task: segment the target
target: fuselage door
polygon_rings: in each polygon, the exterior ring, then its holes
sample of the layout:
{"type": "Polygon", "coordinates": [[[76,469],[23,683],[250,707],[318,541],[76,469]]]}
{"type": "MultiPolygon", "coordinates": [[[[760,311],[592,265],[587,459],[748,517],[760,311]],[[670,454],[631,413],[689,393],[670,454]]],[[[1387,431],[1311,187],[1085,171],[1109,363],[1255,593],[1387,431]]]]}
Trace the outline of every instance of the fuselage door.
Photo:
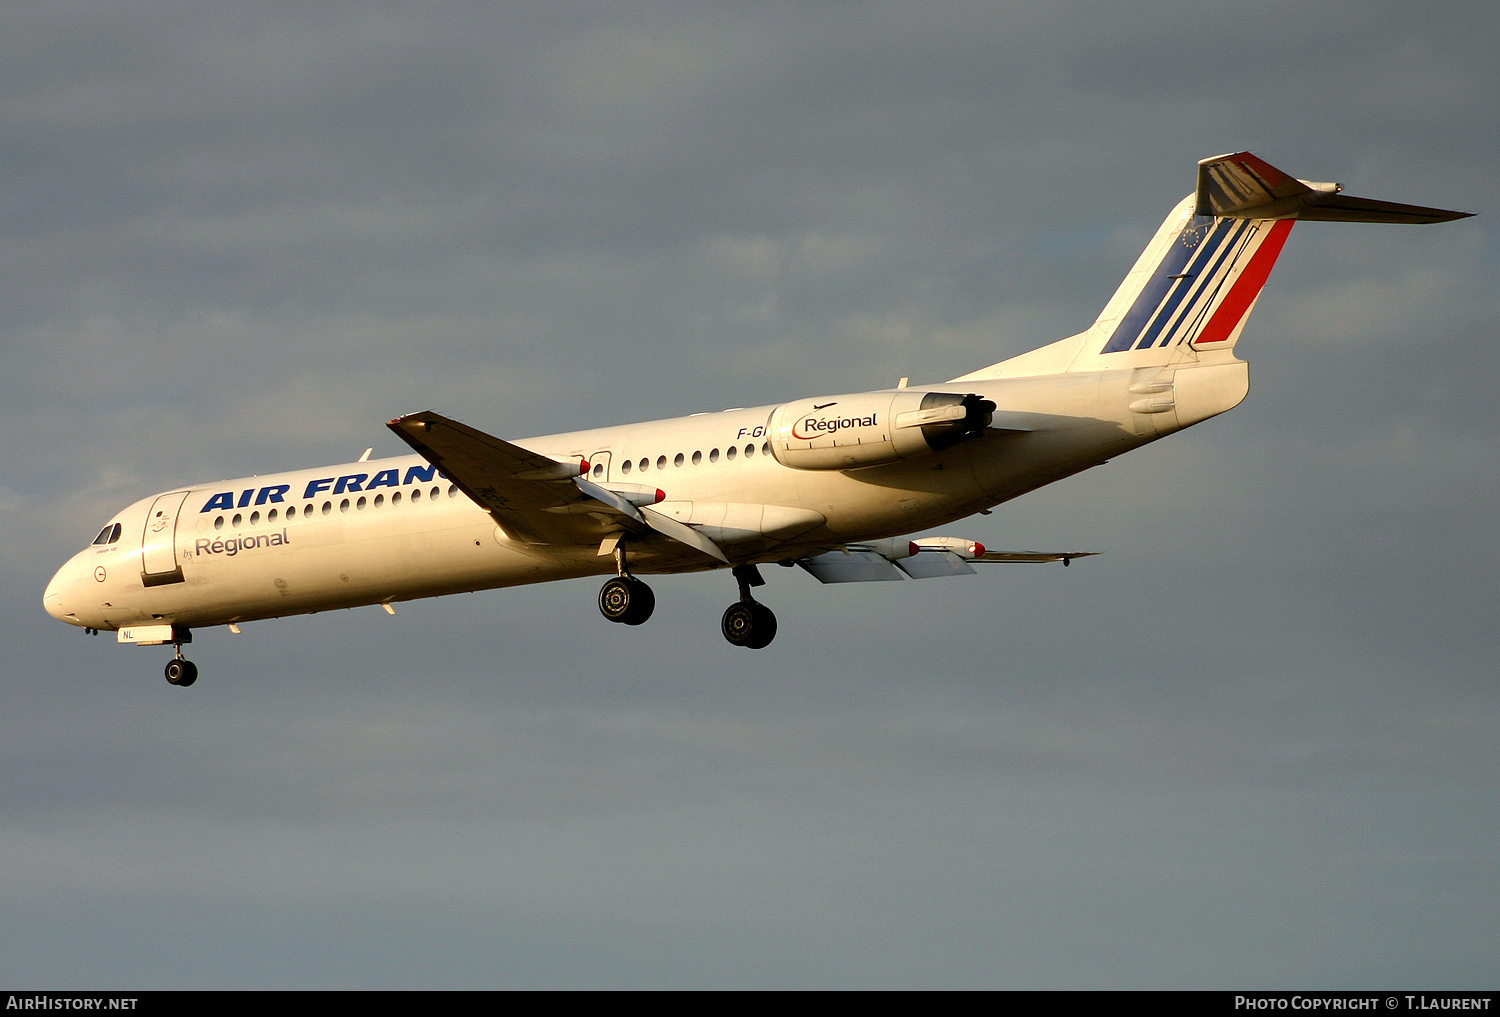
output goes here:
{"type": "Polygon", "coordinates": [[[142,580],[145,587],[165,585],[184,581],[181,567],[177,560],[175,544],[175,529],[180,510],[189,492],[185,491],[163,495],[157,498],[149,509],[143,531],[142,550],[142,580]]]}
{"type": "Polygon", "coordinates": [[[586,458],[591,466],[586,478],[595,483],[607,483],[611,478],[611,451],[599,451],[586,458]]]}

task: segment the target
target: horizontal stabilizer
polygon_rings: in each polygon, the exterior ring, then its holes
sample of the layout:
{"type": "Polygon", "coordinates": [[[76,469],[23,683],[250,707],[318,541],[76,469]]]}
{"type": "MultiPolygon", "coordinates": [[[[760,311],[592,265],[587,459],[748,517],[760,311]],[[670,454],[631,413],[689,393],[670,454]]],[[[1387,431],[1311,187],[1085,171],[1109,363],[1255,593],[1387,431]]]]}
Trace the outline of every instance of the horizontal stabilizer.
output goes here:
{"type": "Polygon", "coordinates": [[[1218,156],[1200,161],[1194,211],[1196,215],[1240,219],[1297,219],[1327,221],[1428,224],[1468,217],[1470,213],[1341,195],[1342,186],[1336,183],[1310,181],[1294,178],[1247,151],[1218,156]]]}
{"type": "Polygon", "coordinates": [[[1320,200],[1299,213],[1298,218],[1304,220],[1352,222],[1428,224],[1451,221],[1471,216],[1475,214],[1337,194],[1320,200]]]}

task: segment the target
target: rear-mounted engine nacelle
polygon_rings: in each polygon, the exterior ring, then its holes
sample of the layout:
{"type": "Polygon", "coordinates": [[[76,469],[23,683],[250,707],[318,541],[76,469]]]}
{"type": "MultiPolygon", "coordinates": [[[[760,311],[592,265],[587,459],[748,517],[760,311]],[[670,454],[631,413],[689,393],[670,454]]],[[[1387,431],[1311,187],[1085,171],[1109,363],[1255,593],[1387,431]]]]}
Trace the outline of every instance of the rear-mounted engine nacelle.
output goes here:
{"type": "Polygon", "coordinates": [[[806,470],[844,470],[880,465],[925,456],[952,446],[989,426],[996,404],[978,395],[898,389],[800,400],[777,407],[770,420],[771,448],[775,459],[787,467],[806,470]]]}

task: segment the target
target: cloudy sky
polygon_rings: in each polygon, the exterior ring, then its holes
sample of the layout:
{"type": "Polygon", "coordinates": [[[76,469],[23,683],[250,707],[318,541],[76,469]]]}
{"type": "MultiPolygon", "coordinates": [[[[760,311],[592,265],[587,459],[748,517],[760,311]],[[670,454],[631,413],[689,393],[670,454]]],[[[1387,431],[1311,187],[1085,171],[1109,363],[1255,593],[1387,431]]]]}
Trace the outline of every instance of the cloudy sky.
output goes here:
{"type": "Polygon", "coordinates": [[[1500,711],[1496,679],[1500,431],[1496,228],[1500,15],[1492,2],[835,3],[433,4],[9,0],[0,10],[0,567],[8,666],[0,695],[0,980],[14,987],[1492,987],[1500,941],[1500,711]],[[87,638],[42,613],[44,582],[121,505],[175,485],[403,452],[382,421],[429,407],[509,438],[957,375],[1085,328],[1205,156],[1239,149],[1359,195],[1479,211],[1481,217],[1432,228],[1310,223],[1297,227],[1238,349],[1251,364],[1251,397],[1235,412],[948,530],[994,546],[1104,550],[1076,567],[997,567],[963,580],[823,588],[799,570],[767,573],[782,635],[764,652],[732,649],[716,630],[735,589],[725,574],[660,579],[653,621],[629,632],[597,616],[594,579],[246,626],[197,634],[198,686],[177,691],[160,678],[167,652],[87,638]]]}

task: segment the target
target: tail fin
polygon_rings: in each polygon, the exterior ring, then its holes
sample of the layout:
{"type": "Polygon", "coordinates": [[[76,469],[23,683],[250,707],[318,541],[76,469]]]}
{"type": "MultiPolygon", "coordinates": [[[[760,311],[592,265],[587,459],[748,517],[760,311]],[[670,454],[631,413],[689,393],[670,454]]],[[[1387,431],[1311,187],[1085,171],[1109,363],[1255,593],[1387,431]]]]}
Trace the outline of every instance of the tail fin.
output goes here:
{"type": "MultiPolygon", "coordinates": [[[[1218,348],[1231,348],[1291,229],[1291,220],[1196,216],[1188,198],[1174,210],[1089,332],[1101,341],[1091,349],[1080,350],[1080,360],[1118,353],[1132,354],[1116,367],[1168,362],[1179,347],[1191,344],[1221,344],[1218,348]]],[[[1074,362],[1073,370],[1098,368],[1074,362]]]]}
{"type": "Polygon", "coordinates": [[[1341,194],[1341,185],[1296,179],[1244,151],[1200,161],[1197,192],[1173,209],[1095,322],[1088,331],[955,380],[965,380],[1156,366],[1196,359],[1204,352],[1233,348],[1295,220],[1432,223],[1467,217],[1468,213],[1357,198],[1341,194]]]}

